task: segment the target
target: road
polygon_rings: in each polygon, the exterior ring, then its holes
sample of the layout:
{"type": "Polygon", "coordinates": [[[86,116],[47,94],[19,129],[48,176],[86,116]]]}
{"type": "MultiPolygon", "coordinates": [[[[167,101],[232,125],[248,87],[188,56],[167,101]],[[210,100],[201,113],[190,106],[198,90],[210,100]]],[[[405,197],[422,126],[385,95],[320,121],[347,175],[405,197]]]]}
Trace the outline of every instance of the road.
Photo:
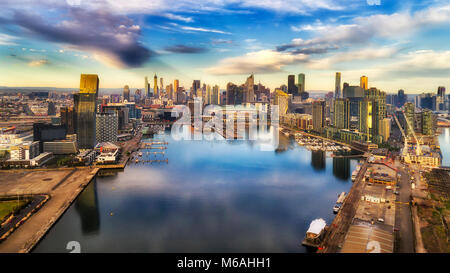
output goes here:
{"type": "Polygon", "coordinates": [[[396,241],[395,251],[401,253],[414,253],[414,241],[413,226],[410,207],[409,203],[411,199],[411,189],[410,176],[409,172],[405,169],[403,165],[397,162],[396,166],[401,177],[398,183],[399,188],[397,190],[399,193],[396,200],[396,208],[395,225],[396,235],[398,238],[396,241]]]}

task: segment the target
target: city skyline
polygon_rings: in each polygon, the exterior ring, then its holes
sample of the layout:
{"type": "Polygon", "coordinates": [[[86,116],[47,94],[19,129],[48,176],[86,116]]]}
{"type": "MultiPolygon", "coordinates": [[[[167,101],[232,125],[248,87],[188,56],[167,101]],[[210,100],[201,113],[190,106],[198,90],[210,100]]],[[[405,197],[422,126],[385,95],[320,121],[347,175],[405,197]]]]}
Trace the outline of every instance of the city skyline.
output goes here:
{"type": "Polygon", "coordinates": [[[120,88],[127,84],[132,88],[144,89],[143,78],[156,74],[169,82],[178,79],[181,86],[187,87],[196,79],[213,85],[217,84],[223,89],[228,82],[241,83],[251,74],[255,73],[255,83],[260,82],[273,89],[287,83],[287,75],[306,74],[306,90],[335,91],[335,72],[342,72],[341,82],[357,85],[362,75],[369,77],[369,84],[389,93],[402,89],[407,93],[435,92],[438,86],[449,86],[450,52],[445,45],[449,40],[450,6],[443,1],[407,1],[400,3],[381,1],[380,5],[370,5],[365,1],[298,1],[269,3],[265,1],[207,1],[197,11],[186,1],[164,1],[152,4],[139,0],[122,5],[121,1],[70,1],[59,3],[49,0],[36,4],[33,0],[6,1],[4,14],[0,18],[0,56],[4,62],[1,71],[0,86],[21,87],[76,87],[79,73],[98,73],[105,88],[120,88]]]}

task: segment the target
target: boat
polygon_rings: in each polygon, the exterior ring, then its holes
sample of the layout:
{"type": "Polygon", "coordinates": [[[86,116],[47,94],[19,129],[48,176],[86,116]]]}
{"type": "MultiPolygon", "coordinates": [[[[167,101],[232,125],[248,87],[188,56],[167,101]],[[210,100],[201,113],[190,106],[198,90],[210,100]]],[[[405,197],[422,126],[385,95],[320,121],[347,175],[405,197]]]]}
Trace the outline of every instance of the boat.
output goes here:
{"type": "Polygon", "coordinates": [[[346,192],[342,192],[338,197],[336,204],[342,204],[344,201],[346,196],[346,192]]]}
{"type": "Polygon", "coordinates": [[[360,170],[354,170],[352,173],[351,179],[353,183],[356,179],[357,175],[359,171],[360,170]]]}
{"type": "Polygon", "coordinates": [[[336,215],[338,213],[341,208],[341,205],[337,204],[333,207],[333,211],[336,215]]]}
{"type": "Polygon", "coordinates": [[[302,241],[302,245],[313,248],[317,249],[322,241],[325,233],[326,227],[326,221],[321,218],[312,221],[306,233],[304,240],[302,241]]]}

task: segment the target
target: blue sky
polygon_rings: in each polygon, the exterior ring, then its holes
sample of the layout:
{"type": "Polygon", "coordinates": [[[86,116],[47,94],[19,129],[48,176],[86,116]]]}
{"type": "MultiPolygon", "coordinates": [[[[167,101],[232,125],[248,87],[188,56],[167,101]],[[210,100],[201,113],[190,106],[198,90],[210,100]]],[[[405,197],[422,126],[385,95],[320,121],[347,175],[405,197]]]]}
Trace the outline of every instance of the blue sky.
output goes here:
{"type": "Polygon", "coordinates": [[[328,0],[206,0],[202,1],[188,0],[44,0],[40,1],[22,0],[2,0],[0,4],[0,86],[34,86],[77,87],[80,73],[95,73],[99,75],[102,87],[110,88],[128,85],[134,88],[143,88],[144,76],[152,77],[154,73],[163,77],[166,85],[178,78],[183,86],[189,87],[194,79],[224,88],[227,82],[243,83],[250,73],[254,72],[256,81],[274,88],[286,83],[288,74],[306,73],[306,90],[334,90],[334,72],[342,72],[343,81],[357,85],[361,75],[369,76],[369,85],[392,93],[403,87],[407,93],[435,92],[438,86],[450,86],[450,3],[446,1],[328,0]]]}

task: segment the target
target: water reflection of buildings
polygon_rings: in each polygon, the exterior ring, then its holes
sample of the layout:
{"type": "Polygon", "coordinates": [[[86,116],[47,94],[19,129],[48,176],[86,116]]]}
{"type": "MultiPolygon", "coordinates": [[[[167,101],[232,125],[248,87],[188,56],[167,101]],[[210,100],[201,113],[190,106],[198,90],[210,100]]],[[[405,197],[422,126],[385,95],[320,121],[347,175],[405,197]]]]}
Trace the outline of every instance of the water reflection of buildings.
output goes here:
{"type": "Polygon", "coordinates": [[[98,233],[100,226],[100,221],[98,204],[96,184],[96,178],[91,182],[80,195],[77,199],[75,206],[77,212],[78,212],[81,219],[81,225],[83,234],[89,234],[98,233]]]}
{"type": "Polygon", "coordinates": [[[336,157],[334,157],[333,160],[333,172],[334,176],[342,180],[348,180],[350,176],[350,158],[340,157],[342,158],[336,157]]]}
{"type": "Polygon", "coordinates": [[[311,163],[312,167],[316,170],[324,170],[326,166],[326,152],[324,151],[312,151],[311,154],[311,163]]]}

